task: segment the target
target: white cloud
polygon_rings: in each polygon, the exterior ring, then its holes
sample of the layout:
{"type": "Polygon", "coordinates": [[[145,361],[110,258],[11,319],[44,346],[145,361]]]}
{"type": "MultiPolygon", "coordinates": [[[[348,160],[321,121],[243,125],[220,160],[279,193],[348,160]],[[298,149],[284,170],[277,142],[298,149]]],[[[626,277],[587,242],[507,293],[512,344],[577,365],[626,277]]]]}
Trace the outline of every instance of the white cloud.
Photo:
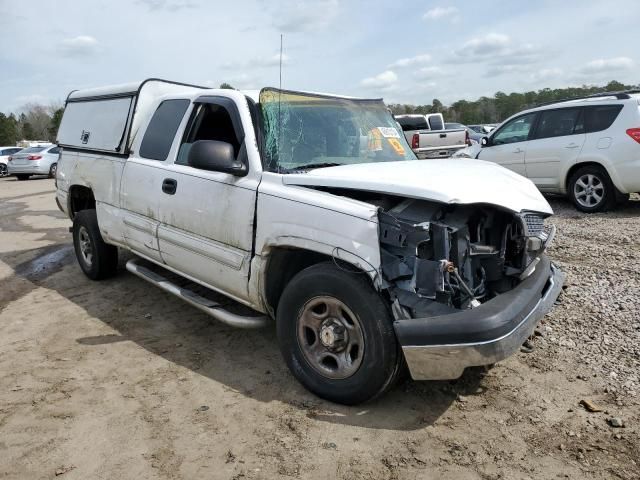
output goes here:
{"type": "Polygon", "coordinates": [[[362,87],[375,89],[386,90],[393,88],[398,80],[397,74],[391,70],[387,70],[375,76],[366,78],[361,81],[360,84],[362,87]]]}
{"type": "Polygon", "coordinates": [[[460,56],[466,57],[478,55],[482,56],[505,53],[503,52],[511,46],[511,39],[507,35],[495,33],[490,33],[480,37],[473,38],[462,45],[462,48],[456,51],[456,54],[460,56]]]}
{"type": "Polygon", "coordinates": [[[431,60],[431,55],[427,54],[421,54],[413,57],[402,58],[389,65],[388,68],[392,69],[393,68],[397,68],[410,67],[420,65],[427,63],[431,60]]]}
{"type": "Polygon", "coordinates": [[[455,15],[460,11],[455,7],[436,7],[427,11],[422,17],[426,20],[435,20],[455,15]]]}
{"type": "Polygon", "coordinates": [[[438,66],[429,66],[421,68],[416,72],[414,76],[419,79],[428,79],[436,77],[441,77],[449,74],[442,68],[438,66]]]}
{"type": "MultiPolygon", "coordinates": [[[[252,69],[258,67],[266,68],[279,67],[280,61],[280,54],[276,53],[271,55],[255,57],[249,60],[238,62],[238,61],[222,63],[221,68],[225,70],[237,70],[252,69]]],[[[283,53],[282,58],[282,62],[283,66],[291,64],[291,59],[288,55],[283,53]]]]}
{"type": "Polygon", "coordinates": [[[602,59],[597,59],[589,62],[579,70],[583,73],[605,73],[609,71],[613,71],[628,70],[632,69],[635,65],[634,61],[630,58],[626,57],[614,57],[616,58],[602,59]]]}
{"type": "Polygon", "coordinates": [[[197,4],[189,0],[138,0],[138,3],[142,4],[148,7],[149,11],[157,11],[166,10],[172,12],[185,9],[191,9],[197,7],[197,4]]]}
{"type": "Polygon", "coordinates": [[[94,53],[98,47],[98,42],[94,37],[86,35],[82,35],[62,40],[59,45],[59,49],[62,54],[66,56],[85,56],[94,53]]]}
{"type": "Polygon", "coordinates": [[[339,8],[339,4],[338,0],[317,0],[311,1],[289,0],[282,5],[273,5],[272,12],[274,19],[274,25],[280,32],[291,33],[322,29],[330,25],[331,21],[337,16],[339,8]]]}

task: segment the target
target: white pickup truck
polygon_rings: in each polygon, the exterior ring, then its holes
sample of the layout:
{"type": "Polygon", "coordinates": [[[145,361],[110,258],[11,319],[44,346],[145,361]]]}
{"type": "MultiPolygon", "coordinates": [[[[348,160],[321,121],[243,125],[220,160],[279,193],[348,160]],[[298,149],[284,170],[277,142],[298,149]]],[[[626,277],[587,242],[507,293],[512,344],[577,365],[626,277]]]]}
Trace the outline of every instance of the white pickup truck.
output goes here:
{"type": "Polygon", "coordinates": [[[452,129],[446,129],[442,114],[436,113],[427,115],[417,114],[395,115],[395,119],[401,127],[407,141],[418,158],[422,159],[445,158],[451,157],[458,151],[471,145],[469,133],[466,128],[452,129]]]}
{"type": "Polygon", "coordinates": [[[252,93],[208,89],[153,79],[130,85],[75,91],[68,96],[57,140],[63,150],[57,172],[57,204],[72,220],[73,241],[79,265],[89,278],[99,280],[116,274],[119,248],[133,252],[126,269],[227,324],[247,328],[261,327],[274,321],[282,354],[293,375],[309,390],[331,401],[353,404],[372,399],[389,389],[406,363],[413,379],[455,379],[469,366],[492,364],[516,352],[557,298],[564,277],[544,253],[555,229],[543,223],[553,210],[530,181],[495,164],[472,160],[418,162],[382,101],[267,89],[252,93]],[[247,307],[245,313],[232,312],[211,298],[210,291],[219,292],[247,307]]]}

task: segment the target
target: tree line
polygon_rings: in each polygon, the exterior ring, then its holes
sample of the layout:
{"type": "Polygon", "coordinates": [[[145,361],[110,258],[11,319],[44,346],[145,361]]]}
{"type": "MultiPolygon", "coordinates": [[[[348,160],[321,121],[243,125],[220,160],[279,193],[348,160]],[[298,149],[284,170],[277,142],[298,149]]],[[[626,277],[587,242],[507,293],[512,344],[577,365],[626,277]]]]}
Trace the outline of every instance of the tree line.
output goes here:
{"type": "Polygon", "coordinates": [[[62,116],[63,108],[58,105],[53,105],[47,106],[40,104],[31,103],[26,105],[20,109],[20,113],[13,113],[5,114],[0,111],[0,145],[3,146],[15,145],[22,140],[43,140],[55,142],[58,129],[62,116]]]}
{"type": "Polygon", "coordinates": [[[422,105],[394,104],[388,105],[394,114],[413,114],[442,113],[447,122],[457,122],[469,125],[492,123],[499,123],[514,114],[540,104],[599,93],[636,89],[640,89],[640,85],[626,85],[617,81],[611,81],[605,86],[589,86],[561,88],[556,89],[546,88],[540,90],[521,93],[506,93],[499,91],[492,97],[483,96],[474,101],[459,100],[448,106],[443,105],[438,99],[434,99],[431,104],[422,105]]]}

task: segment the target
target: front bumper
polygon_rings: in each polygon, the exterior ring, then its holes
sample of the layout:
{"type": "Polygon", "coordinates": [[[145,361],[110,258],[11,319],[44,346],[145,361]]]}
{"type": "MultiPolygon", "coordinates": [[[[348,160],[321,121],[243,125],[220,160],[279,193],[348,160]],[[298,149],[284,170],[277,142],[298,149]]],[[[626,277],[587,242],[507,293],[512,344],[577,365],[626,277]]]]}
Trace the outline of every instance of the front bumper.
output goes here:
{"type": "Polygon", "coordinates": [[[544,255],[532,274],[512,290],[500,295],[476,308],[437,317],[402,320],[393,323],[413,380],[442,380],[459,378],[467,367],[493,364],[512,355],[532,333],[539,321],[552,307],[561,290],[565,275],[544,255]]]}

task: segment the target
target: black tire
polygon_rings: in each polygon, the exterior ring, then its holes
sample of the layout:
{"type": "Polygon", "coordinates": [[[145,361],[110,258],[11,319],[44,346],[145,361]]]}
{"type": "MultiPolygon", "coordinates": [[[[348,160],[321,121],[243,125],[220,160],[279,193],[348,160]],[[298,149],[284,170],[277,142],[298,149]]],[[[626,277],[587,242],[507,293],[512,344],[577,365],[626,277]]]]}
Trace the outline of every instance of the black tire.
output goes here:
{"type": "Polygon", "coordinates": [[[55,164],[52,164],[49,171],[48,178],[55,178],[57,169],[57,163],[53,163],[55,164]]]}
{"type": "MultiPolygon", "coordinates": [[[[306,388],[318,396],[336,403],[352,405],[370,400],[384,393],[394,384],[400,371],[402,357],[395,335],[390,311],[383,299],[373,288],[364,274],[344,271],[331,262],[310,266],[297,274],[287,285],[280,299],[277,310],[277,334],[281,352],[291,372],[306,388]],[[322,339],[328,338],[321,331],[329,321],[338,317],[353,319],[349,328],[354,339],[354,329],[358,329],[362,347],[354,348],[356,357],[352,359],[353,351],[345,352],[352,362],[345,371],[357,364],[356,369],[345,378],[329,378],[327,366],[321,362],[312,363],[308,358],[311,343],[320,350],[324,349],[325,360],[344,355],[328,349],[322,339]],[[345,305],[341,315],[336,316],[326,313],[319,330],[313,333],[316,337],[314,342],[308,335],[311,328],[304,325],[305,312],[309,312],[309,305],[326,299],[345,305]]],[[[336,368],[331,374],[341,371],[338,362],[336,368]]],[[[352,340],[347,332],[348,342],[352,340]]]]}
{"type": "Polygon", "coordinates": [[[616,190],[609,176],[604,168],[594,165],[589,165],[577,169],[571,176],[568,183],[568,193],[569,197],[578,210],[588,213],[592,213],[605,211],[614,208],[616,204],[616,190]]]}
{"type": "Polygon", "coordinates": [[[8,175],[8,169],[6,164],[2,163],[0,163],[0,177],[4,177],[8,175]]]}
{"type": "Polygon", "coordinates": [[[72,231],[75,252],[79,264],[86,276],[93,280],[100,280],[112,276],[116,273],[118,264],[118,252],[117,247],[105,243],[100,233],[98,225],[96,211],[92,209],[78,211],[74,218],[72,231]]]}
{"type": "Polygon", "coordinates": [[[18,181],[24,181],[29,179],[30,177],[30,175],[26,174],[20,174],[16,175],[18,181]]]}

